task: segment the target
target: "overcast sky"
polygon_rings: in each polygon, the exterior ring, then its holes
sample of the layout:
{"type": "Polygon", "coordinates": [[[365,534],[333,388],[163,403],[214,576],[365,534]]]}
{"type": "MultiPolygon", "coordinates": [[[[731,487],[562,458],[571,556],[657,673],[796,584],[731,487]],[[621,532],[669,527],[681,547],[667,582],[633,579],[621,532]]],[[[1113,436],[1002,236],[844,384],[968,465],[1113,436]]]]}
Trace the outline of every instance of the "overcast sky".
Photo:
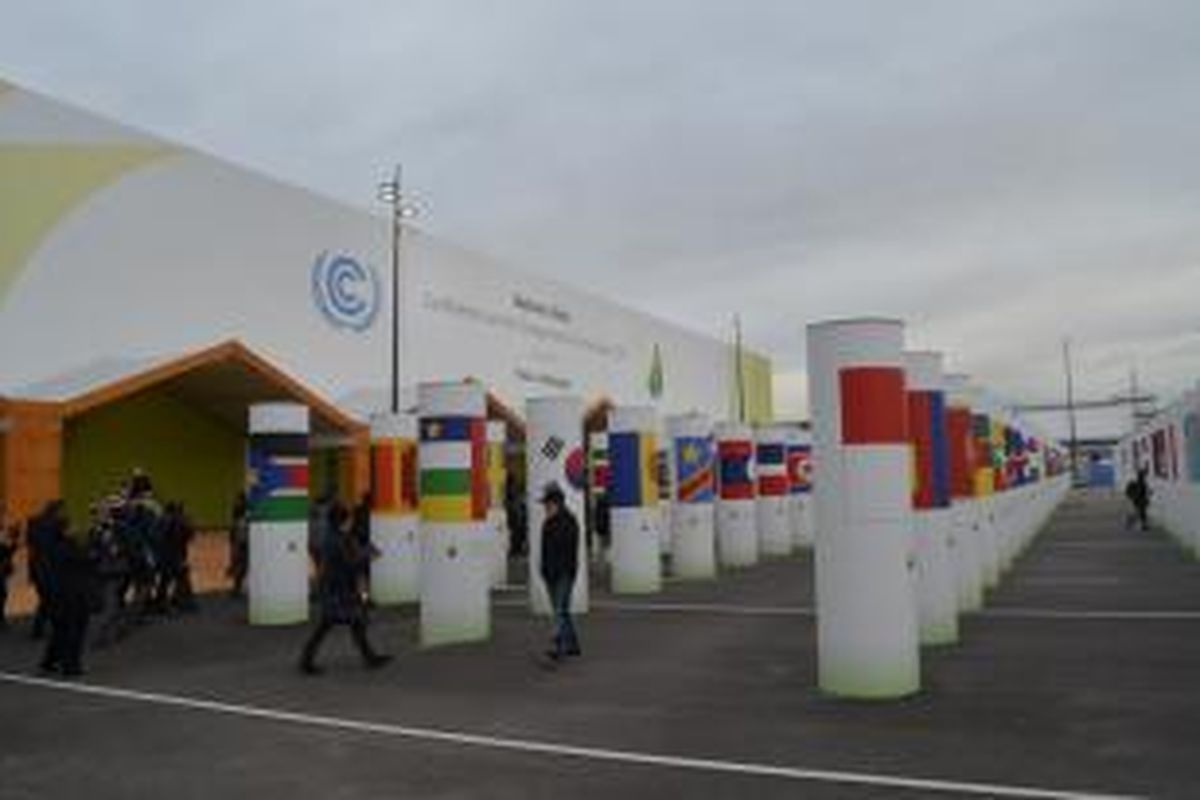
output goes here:
{"type": "Polygon", "coordinates": [[[748,342],[773,355],[785,414],[800,405],[804,323],[833,316],[883,313],[907,319],[912,345],[947,350],[952,364],[1016,399],[1052,399],[1062,394],[1061,337],[1073,338],[1080,394],[1103,397],[1124,389],[1135,364],[1144,385],[1168,397],[1200,376],[1200,3],[1190,0],[931,2],[482,1],[478,2],[60,2],[8,3],[0,33],[0,76],[362,206],[372,205],[375,183],[395,159],[404,160],[407,184],[424,199],[423,228],[528,270],[552,275],[714,335],[727,335],[731,313],[742,312],[748,342]]]}

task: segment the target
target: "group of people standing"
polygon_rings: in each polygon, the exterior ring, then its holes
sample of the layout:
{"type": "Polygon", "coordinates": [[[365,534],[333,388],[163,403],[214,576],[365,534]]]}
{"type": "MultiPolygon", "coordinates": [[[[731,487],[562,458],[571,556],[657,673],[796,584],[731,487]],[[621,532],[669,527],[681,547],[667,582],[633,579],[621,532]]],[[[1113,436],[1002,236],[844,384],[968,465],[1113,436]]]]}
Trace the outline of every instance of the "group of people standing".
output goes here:
{"type": "MultiPolygon", "coordinates": [[[[136,470],[117,492],[92,505],[88,529],[72,532],[64,501],[54,499],[24,523],[29,581],[37,597],[30,634],[35,639],[49,638],[39,665],[42,670],[73,677],[82,673],[82,659],[93,617],[97,617],[91,642],[96,647],[111,645],[153,614],[195,610],[187,553],[194,532],[180,502],[159,503],[148,475],[136,470]]],[[[12,524],[0,549],[0,601],[6,600],[7,581],[14,571],[15,554],[21,543],[21,526],[12,524]]]]}

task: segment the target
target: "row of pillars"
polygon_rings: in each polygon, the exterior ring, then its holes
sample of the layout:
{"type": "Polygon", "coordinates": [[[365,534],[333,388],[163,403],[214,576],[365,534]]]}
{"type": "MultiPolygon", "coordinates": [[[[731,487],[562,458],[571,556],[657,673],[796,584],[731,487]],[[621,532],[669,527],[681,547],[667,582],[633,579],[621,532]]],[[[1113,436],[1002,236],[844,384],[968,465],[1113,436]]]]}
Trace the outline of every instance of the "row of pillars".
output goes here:
{"type": "MultiPolygon", "coordinates": [[[[539,575],[543,508],[537,499],[545,486],[557,483],[577,520],[585,517],[585,484],[608,502],[611,529],[610,572],[614,594],[645,594],[661,590],[666,553],[674,576],[692,579],[714,578],[719,569],[756,565],[761,557],[783,556],[813,543],[809,435],[797,426],[768,426],[757,429],[739,423],[713,423],[702,413],[659,417],[651,407],[627,406],[611,410],[606,433],[593,434],[586,453],[582,434],[583,398],[560,396],[529,399],[526,409],[529,554],[528,593],[532,611],[549,615],[550,603],[539,575]],[[662,502],[660,461],[665,460],[669,502],[662,502]]],[[[505,423],[486,421],[483,388],[470,382],[420,385],[418,415],[382,415],[372,420],[372,542],[380,556],[371,563],[370,592],[376,605],[421,604],[421,643],[427,646],[486,638],[490,631],[490,590],[503,584],[507,575],[508,536],[505,505],[505,423]]],[[[307,411],[302,405],[264,404],[250,409],[251,466],[256,472],[251,500],[250,620],[252,624],[292,624],[307,619],[307,411]]],[[[583,539],[571,606],[576,613],[587,612],[589,596],[587,541],[583,539]]]]}
{"type": "Polygon", "coordinates": [[[959,618],[984,606],[988,591],[995,588],[1070,486],[1058,446],[1026,430],[960,376],[945,376],[940,353],[904,352],[904,325],[897,320],[857,319],[811,324],[806,334],[813,436],[818,675],[820,689],[834,695],[863,699],[904,697],[921,689],[921,646],[948,646],[959,642],[959,618]]]}
{"type": "MultiPolygon", "coordinates": [[[[938,353],[904,353],[902,322],[866,318],[815,324],[807,332],[812,436],[796,427],[768,426],[758,429],[690,414],[659,419],[652,407],[620,406],[611,410],[601,448],[607,460],[603,487],[611,523],[610,586],[615,593],[649,593],[661,590],[664,548],[677,576],[699,579],[815,544],[819,688],[834,695],[862,698],[900,697],[920,689],[920,647],[957,643],[960,616],[979,609],[1070,485],[1058,447],[1010,418],[962,377],[944,375],[938,353]],[[666,438],[670,502],[660,504],[659,437],[666,438]]],[[[382,555],[372,564],[371,593],[378,604],[420,602],[420,641],[426,646],[484,639],[490,635],[490,591],[505,579],[507,546],[503,506],[504,424],[487,422],[484,389],[473,382],[420,385],[417,417],[381,417],[373,423],[373,542],[382,555]]],[[[250,620],[257,624],[295,623],[307,619],[306,478],[307,411],[301,406],[270,404],[250,409],[251,459],[263,471],[251,505],[250,620]]],[[[547,483],[558,483],[572,512],[582,520],[589,463],[581,432],[582,400],[576,397],[532,398],[526,407],[529,511],[529,603],[535,613],[549,613],[549,603],[539,576],[541,505],[535,500],[547,483]]],[[[587,553],[581,553],[572,604],[577,613],[588,609],[587,553]]]]}

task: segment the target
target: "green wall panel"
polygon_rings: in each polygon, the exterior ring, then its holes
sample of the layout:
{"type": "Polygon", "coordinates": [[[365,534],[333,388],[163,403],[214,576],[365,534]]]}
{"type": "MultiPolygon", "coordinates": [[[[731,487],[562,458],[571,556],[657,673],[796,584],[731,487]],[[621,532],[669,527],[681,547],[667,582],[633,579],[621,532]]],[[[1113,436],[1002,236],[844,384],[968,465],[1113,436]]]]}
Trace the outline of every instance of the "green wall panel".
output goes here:
{"type": "Polygon", "coordinates": [[[178,399],[164,391],[149,391],[101,407],[69,421],[65,429],[63,477],[64,492],[73,527],[85,526],[90,502],[116,489],[135,467],[140,467],[150,474],[159,500],[182,500],[194,523],[203,528],[227,527],[232,499],[244,483],[244,432],[224,424],[203,410],[178,399]]]}

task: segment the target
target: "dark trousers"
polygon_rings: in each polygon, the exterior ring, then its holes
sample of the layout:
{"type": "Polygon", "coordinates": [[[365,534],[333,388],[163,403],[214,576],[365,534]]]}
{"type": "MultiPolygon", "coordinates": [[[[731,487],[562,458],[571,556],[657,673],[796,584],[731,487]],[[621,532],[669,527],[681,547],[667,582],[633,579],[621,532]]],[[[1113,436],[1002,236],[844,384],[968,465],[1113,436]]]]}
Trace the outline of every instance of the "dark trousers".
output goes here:
{"type": "Polygon", "coordinates": [[[36,603],[31,634],[33,639],[39,639],[43,637],[46,628],[50,620],[49,605],[47,597],[48,592],[42,584],[35,579],[33,583],[36,596],[36,603]]]}
{"type": "Polygon", "coordinates": [[[89,613],[85,603],[65,603],[50,612],[50,638],[42,659],[41,668],[48,670],[56,669],[67,675],[76,675],[82,673],[82,653],[86,637],[89,619],[89,613]]]}
{"type": "Polygon", "coordinates": [[[1139,522],[1142,530],[1149,530],[1148,517],[1147,518],[1148,505],[1135,505],[1132,513],[1127,516],[1126,523],[1126,528],[1130,528],[1135,520],[1139,522]]]}
{"type": "Polygon", "coordinates": [[[303,649],[301,660],[302,665],[310,667],[314,665],[315,659],[322,642],[333,627],[338,624],[348,624],[352,638],[364,661],[369,662],[378,657],[367,638],[365,618],[360,617],[346,623],[339,623],[334,621],[327,616],[323,616],[312,632],[303,649]]]}
{"type": "Polygon", "coordinates": [[[580,648],[570,609],[574,576],[570,575],[546,583],[555,619],[554,647],[556,655],[579,654],[580,648]]]}

